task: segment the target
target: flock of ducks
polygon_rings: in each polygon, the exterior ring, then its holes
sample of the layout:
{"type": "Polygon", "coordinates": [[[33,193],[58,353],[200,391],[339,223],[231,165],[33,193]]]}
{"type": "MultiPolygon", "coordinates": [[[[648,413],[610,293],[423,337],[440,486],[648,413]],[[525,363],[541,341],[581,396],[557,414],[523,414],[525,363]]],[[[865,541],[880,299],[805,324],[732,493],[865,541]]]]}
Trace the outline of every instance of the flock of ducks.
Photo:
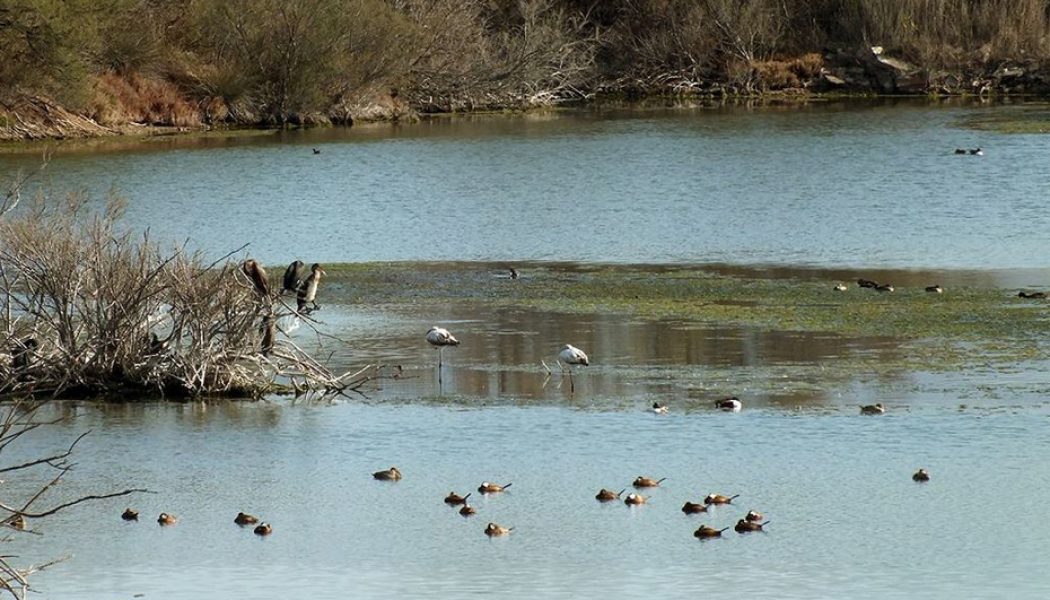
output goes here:
{"type": "MultiPolygon", "coordinates": [[[[255,525],[253,530],[256,535],[262,536],[266,536],[271,534],[273,530],[269,523],[261,522],[258,517],[243,512],[239,512],[233,522],[240,526],[244,527],[255,525]]],[[[173,514],[162,512],[157,519],[158,524],[163,527],[173,526],[177,524],[178,518],[173,514]]],[[[125,521],[139,521],[139,512],[131,508],[126,508],[120,517],[125,521]]]]}

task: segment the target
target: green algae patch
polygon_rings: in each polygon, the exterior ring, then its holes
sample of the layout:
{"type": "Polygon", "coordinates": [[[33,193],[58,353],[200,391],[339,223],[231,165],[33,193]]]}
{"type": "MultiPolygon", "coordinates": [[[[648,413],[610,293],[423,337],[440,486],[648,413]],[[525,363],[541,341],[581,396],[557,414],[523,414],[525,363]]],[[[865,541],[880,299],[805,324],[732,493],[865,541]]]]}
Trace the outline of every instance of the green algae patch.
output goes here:
{"type": "Polygon", "coordinates": [[[984,131],[1007,134],[1039,134],[1050,133],[1050,105],[1027,106],[1013,110],[1003,110],[980,112],[963,117],[957,123],[958,127],[979,131],[984,131]]]}

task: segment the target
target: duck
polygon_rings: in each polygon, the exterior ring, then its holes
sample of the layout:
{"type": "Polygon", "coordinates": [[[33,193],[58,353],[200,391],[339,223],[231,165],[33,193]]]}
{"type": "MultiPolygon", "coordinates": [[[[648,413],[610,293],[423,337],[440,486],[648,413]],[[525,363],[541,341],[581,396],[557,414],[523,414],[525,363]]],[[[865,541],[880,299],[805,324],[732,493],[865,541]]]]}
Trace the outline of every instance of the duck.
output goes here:
{"type": "Polygon", "coordinates": [[[1045,292],[1033,292],[1029,293],[1024,291],[1020,291],[1017,296],[1020,298],[1033,299],[1044,299],[1048,296],[1045,292]]]}
{"type": "Polygon", "coordinates": [[[742,408],[742,403],[737,397],[733,396],[719,400],[715,402],[715,407],[724,411],[731,412],[739,412],[742,408]]]}
{"type": "Polygon", "coordinates": [[[606,502],[613,501],[619,499],[621,495],[626,489],[622,490],[619,492],[614,492],[608,489],[602,488],[595,496],[596,500],[602,502],[606,502]]]}
{"type": "Polygon", "coordinates": [[[963,148],[957,148],[953,151],[955,155],[964,155],[968,154],[968,150],[963,148]]]}
{"type": "Polygon", "coordinates": [[[881,415],[885,413],[886,409],[882,403],[877,403],[872,405],[862,405],[860,408],[860,413],[866,415],[881,415]]]}
{"type": "Polygon", "coordinates": [[[769,520],[761,523],[744,519],[739,519],[735,525],[734,530],[739,533],[747,533],[751,532],[762,531],[764,526],[769,524],[769,520]]]}
{"type": "Polygon", "coordinates": [[[877,282],[867,279],[861,278],[857,280],[857,286],[864,288],[874,288],[879,285],[877,282]]]}
{"type": "Polygon", "coordinates": [[[643,488],[658,487],[662,481],[666,480],[666,477],[655,480],[651,478],[640,476],[638,476],[632,484],[636,488],[643,488]]]}
{"type": "Polygon", "coordinates": [[[177,516],[166,513],[161,513],[156,521],[162,526],[169,526],[177,524],[177,516]]]}
{"type": "Polygon", "coordinates": [[[464,496],[459,495],[453,491],[452,491],[444,498],[444,502],[452,506],[466,504],[468,498],[471,496],[471,492],[464,496]]]}
{"type": "Polygon", "coordinates": [[[660,404],[658,402],[654,402],[651,408],[652,412],[659,415],[665,415],[669,413],[669,406],[660,404]]]}
{"type": "Polygon", "coordinates": [[[402,474],[396,467],[392,466],[388,470],[375,472],[373,475],[374,479],[386,481],[396,481],[402,479],[402,474]]]}
{"type": "Polygon", "coordinates": [[[927,482],[931,479],[928,473],[925,469],[921,468],[916,472],[912,476],[913,481],[918,482],[927,482]]]}
{"type": "Polygon", "coordinates": [[[745,520],[751,522],[757,522],[762,521],[764,517],[763,514],[753,510],[749,510],[749,512],[745,516],[745,520]]]}
{"type": "Polygon", "coordinates": [[[459,514],[464,517],[468,517],[476,514],[476,509],[468,504],[465,503],[459,511],[459,514]]]}
{"type": "Polygon", "coordinates": [[[314,155],[318,155],[321,154],[321,150],[313,147],[312,152],[314,155]]]}
{"type": "Polygon", "coordinates": [[[694,536],[701,539],[718,538],[722,537],[723,532],[730,528],[716,529],[706,525],[702,525],[694,532],[694,536]]]}
{"type": "Polygon", "coordinates": [[[19,514],[16,514],[4,520],[3,523],[7,525],[16,530],[23,531],[27,529],[27,522],[23,515],[19,514]]]}
{"type": "Polygon", "coordinates": [[[846,285],[842,283],[839,283],[834,286],[834,291],[843,292],[847,291],[848,289],[846,285]]]}
{"type": "Polygon", "coordinates": [[[137,521],[139,513],[131,508],[126,508],[124,512],[122,513],[121,518],[126,521],[137,521]]]}
{"type": "Polygon", "coordinates": [[[895,292],[894,288],[892,284],[887,283],[883,284],[876,285],[874,289],[879,292],[895,292]]]}
{"type": "Polygon", "coordinates": [[[731,504],[733,499],[739,497],[739,494],[731,496],[727,496],[711,493],[704,498],[704,505],[712,505],[710,504],[718,505],[731,504]]]}
{"type": "Polygon", "coordinates": [[[262,523],[257,526],[253,530],[256,535],[265,536],[272,534],[272,526],[268,523],[262,523]]]}
{"type": "Polygon", "coordinates": [[[640,495],[641,494],[631,493],[624,499],[624,503],[629,506],[640,505],[647,503],[648,497],[640,495]]]}
{"type": "Polygon", "coordinates": [[[505,489],[510,487],[512,483],[501,485],[496,484],[485,481],[478,488],[478,492],[484,494],[489,494],[502,493],[505,489]]]}
{"type": "Polygon", "coordinates": [[[969,150],[969,154],[975,156],[982,156],[984,155],[983,150],[979,147],[972,149],[969,150]]]}
{"type": "Polygon", "coordinates": [[[490,537],[507,535],[515,529],[513,527],[507,528],[492,522],[487,524],[484,533],[490,537]]]}
{"type": "Polygon", "coordinates": [[[235,523],[242,526],[259,523],[259,519],[255,516],[241,512],[239,512],[234,520],[235,523]]]}
{"type": "Polygon", "coordinates": [[[687,501],[684,504],[682,508],[682,512],[686,514],[695,514],[708,511],[708,506],[704,504],[700,503],[695,503],[687,501]]]}
{"type": "Polygon", "coordinates": [[[928,293],[935,293],[939,294],[943,293],[943,289],[941,285],[935,284],[936,285],[928,286],[924,289],[928,293]]]}

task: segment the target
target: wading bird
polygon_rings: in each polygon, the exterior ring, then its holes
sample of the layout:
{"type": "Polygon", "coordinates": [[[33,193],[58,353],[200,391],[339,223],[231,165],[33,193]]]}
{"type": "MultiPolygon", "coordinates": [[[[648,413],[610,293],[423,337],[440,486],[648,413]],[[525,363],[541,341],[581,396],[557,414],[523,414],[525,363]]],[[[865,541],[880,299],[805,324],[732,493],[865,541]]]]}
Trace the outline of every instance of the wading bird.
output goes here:
{"type": "Polygon", "coordinates": [[[439,373],[443,363],[443,348],[447,346],[457,346],[461,343],[446,329],[435,326],[432,326],[425,336],[426,341],[433,346],[437,347],[439,352],[439,373]]]}
{"type": "Polygon", "coordinates": [[[293,293],[298,291],[302,284],[305,267],[304,261],[296,260],[287,267],[283,276],[282,288],[281,293],[289,292],[293,293]]]}
{"type": "Polygon", "coordinates": [[[248,277],[259,296],[265,299],[269,297],[270,291],[267,275],[264,269],[258,262],[253,259],[248,259],[242,265],[242,272],[248,277]]]}
{"type": "Polygon", "coordinates": [[[322,276],[326,274],[320,264],[314,263],[311,267],[311,272],[298,290],[297,297],[297,311],[301,313],[306,309],[307,305],[313,304],[308,313],[321,308],[315,301],[319,284],[322,276]]]}
{"type": "Polygon", "coordinates": [[[575,365],[589,366],[589,360],[586,354],[581,350],[569,344],[565,344],[560,350],[558,357],[560,363],[568,370],[570,382],[570,391],[574,393],[573,371],[572,367],[575,365]]]}

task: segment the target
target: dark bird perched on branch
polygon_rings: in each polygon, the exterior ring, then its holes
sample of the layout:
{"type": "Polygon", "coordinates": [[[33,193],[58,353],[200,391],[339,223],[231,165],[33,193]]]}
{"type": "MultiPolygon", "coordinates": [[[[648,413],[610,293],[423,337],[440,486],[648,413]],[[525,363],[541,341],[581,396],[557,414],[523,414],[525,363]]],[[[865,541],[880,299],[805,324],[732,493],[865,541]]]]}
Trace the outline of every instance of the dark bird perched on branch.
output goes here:
{"type": "Polygon", "coordinates": [[[28,337],[16,342],[16,346],[12,353],[11,366],[13,371],[20,379],[24,378],[31,364],[33,351],[38,347],[38,343],[34,337],[28,337]]]}
{"type": "Polygon", "coordinates": [[[304,262],[300,260],[296,260],[288,266],[283,276],[283,284],[281,293],[290,292],[297,292],[302,285],[305,266],[304,262]]]}
{"type": "Polygon", "coordinates": [[[319,283],[321,278],[325,273],[320,264],[314,263],[311,267],[311,272],[298,290],[297,299],[297,310],[302,313],[308,304],[313,304],[309,312],[321,308],[315,301],[319,283]]]}
{"type": "Polygon", "coordinates": [[[252,283],[257,293],[264,298],[268,298],[270,294],[270,290],[266,272],[254,259],[248,259],[242,265],[242,270],[252,283]]]}

